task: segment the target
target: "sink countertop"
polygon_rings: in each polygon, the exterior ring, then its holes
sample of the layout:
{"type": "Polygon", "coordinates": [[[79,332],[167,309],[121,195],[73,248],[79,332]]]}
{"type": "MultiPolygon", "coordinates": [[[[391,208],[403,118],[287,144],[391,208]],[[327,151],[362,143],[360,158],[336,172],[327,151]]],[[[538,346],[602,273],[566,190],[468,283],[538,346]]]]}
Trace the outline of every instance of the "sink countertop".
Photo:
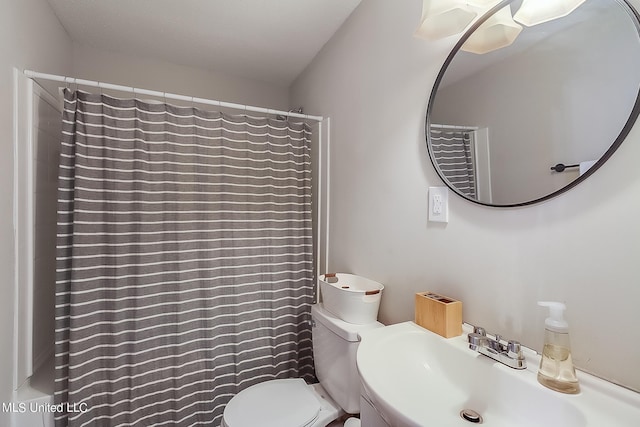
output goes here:
{"type": "Polygon", "coordinates": [[[462,336],[446,339],[411,322],[404,322],[362,333],[357,360],[364,391],[378,410],[393,427],[415,426],[471,426],[470,422],[462,419],[459,414],[462,409],[473,409],[483,417],[483,426],[498,427],[531,427],[535,426],[556,427],[636,427],[640,425],[640,394],[580,371],[576,372],[581,386],[581,393],[574,395],[567,395],[549,389],[536,382],[540,357],[535,351],[523,347],[528,369],[520,370],[513,369],[469,349],[466,334],[472,331],[469,325],[465,325],[462,336]]]}

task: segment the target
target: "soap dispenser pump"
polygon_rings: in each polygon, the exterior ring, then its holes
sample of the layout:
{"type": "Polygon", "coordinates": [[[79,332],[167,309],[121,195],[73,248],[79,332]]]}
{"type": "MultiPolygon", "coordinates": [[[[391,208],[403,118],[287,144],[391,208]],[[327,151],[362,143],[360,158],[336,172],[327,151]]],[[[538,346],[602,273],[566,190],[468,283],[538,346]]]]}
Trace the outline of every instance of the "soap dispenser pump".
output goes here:
{"type": "Polygon", "coordinates": [[[549,316],[545,321],[545,329],[544,346],[540,365],[537,378],[541,384],[553,390],[569,394],[576,394],[580,392],[580,388],[573,364],[572,360],[568,328],[568,324],[563,317],[563,313],[566,308],[565,304],[558,302],[538,302],[538,305],[548,307],[550,312],[549,316]]]}

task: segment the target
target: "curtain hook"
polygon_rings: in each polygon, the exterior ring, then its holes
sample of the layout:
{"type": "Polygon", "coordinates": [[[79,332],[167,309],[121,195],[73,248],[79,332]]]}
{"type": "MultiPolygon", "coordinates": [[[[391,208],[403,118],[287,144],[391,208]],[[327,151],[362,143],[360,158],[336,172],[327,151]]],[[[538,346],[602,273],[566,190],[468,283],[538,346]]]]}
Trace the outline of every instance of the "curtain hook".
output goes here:
{"type": "Polygon", "coordinates": [[[74,78],[68,77],[66,80],[67,86],[69,90],[73,92],[77,92],[77,86],[76,79],[74,78]],[[75,88],[74,90],[74,83],[76,87],[75,88]]]}

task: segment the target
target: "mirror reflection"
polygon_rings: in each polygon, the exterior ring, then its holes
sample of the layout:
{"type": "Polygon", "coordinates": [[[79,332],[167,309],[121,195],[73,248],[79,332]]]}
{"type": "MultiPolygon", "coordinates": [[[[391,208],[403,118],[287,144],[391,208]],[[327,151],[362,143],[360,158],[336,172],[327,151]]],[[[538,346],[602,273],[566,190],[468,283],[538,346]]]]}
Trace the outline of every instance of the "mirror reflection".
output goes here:
{"type": "MultiPolygon", "coordinates": [[[[457,193],[472,201],[493,206],[515,206],[537,202],[558,194],[585,178],[606,161],[628,133],[636,117],[640,82],[640,40],[636,14],[626,2],[614,0],[588,0],[567,16],[530,27],[525,26],[511,45],[481,55],[459,50],[443,66],[431,98],[427,115],[427,143],[432,162],[445,182],[457,193]]],[[[510,4],[513,14],[520,8],[521,1],[510,4]]]]}

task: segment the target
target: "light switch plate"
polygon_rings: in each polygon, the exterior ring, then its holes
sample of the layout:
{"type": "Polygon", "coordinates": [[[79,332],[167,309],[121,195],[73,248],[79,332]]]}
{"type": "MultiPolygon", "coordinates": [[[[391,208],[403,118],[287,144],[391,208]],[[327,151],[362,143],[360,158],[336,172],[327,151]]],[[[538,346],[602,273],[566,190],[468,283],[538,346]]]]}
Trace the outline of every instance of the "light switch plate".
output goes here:
{"type": "Polygon", "coordinates": [[[448,187],[429,187],[428,198],[429,196],[429,211],[428,220],[434,222],[448,222],[448,187]]]}

